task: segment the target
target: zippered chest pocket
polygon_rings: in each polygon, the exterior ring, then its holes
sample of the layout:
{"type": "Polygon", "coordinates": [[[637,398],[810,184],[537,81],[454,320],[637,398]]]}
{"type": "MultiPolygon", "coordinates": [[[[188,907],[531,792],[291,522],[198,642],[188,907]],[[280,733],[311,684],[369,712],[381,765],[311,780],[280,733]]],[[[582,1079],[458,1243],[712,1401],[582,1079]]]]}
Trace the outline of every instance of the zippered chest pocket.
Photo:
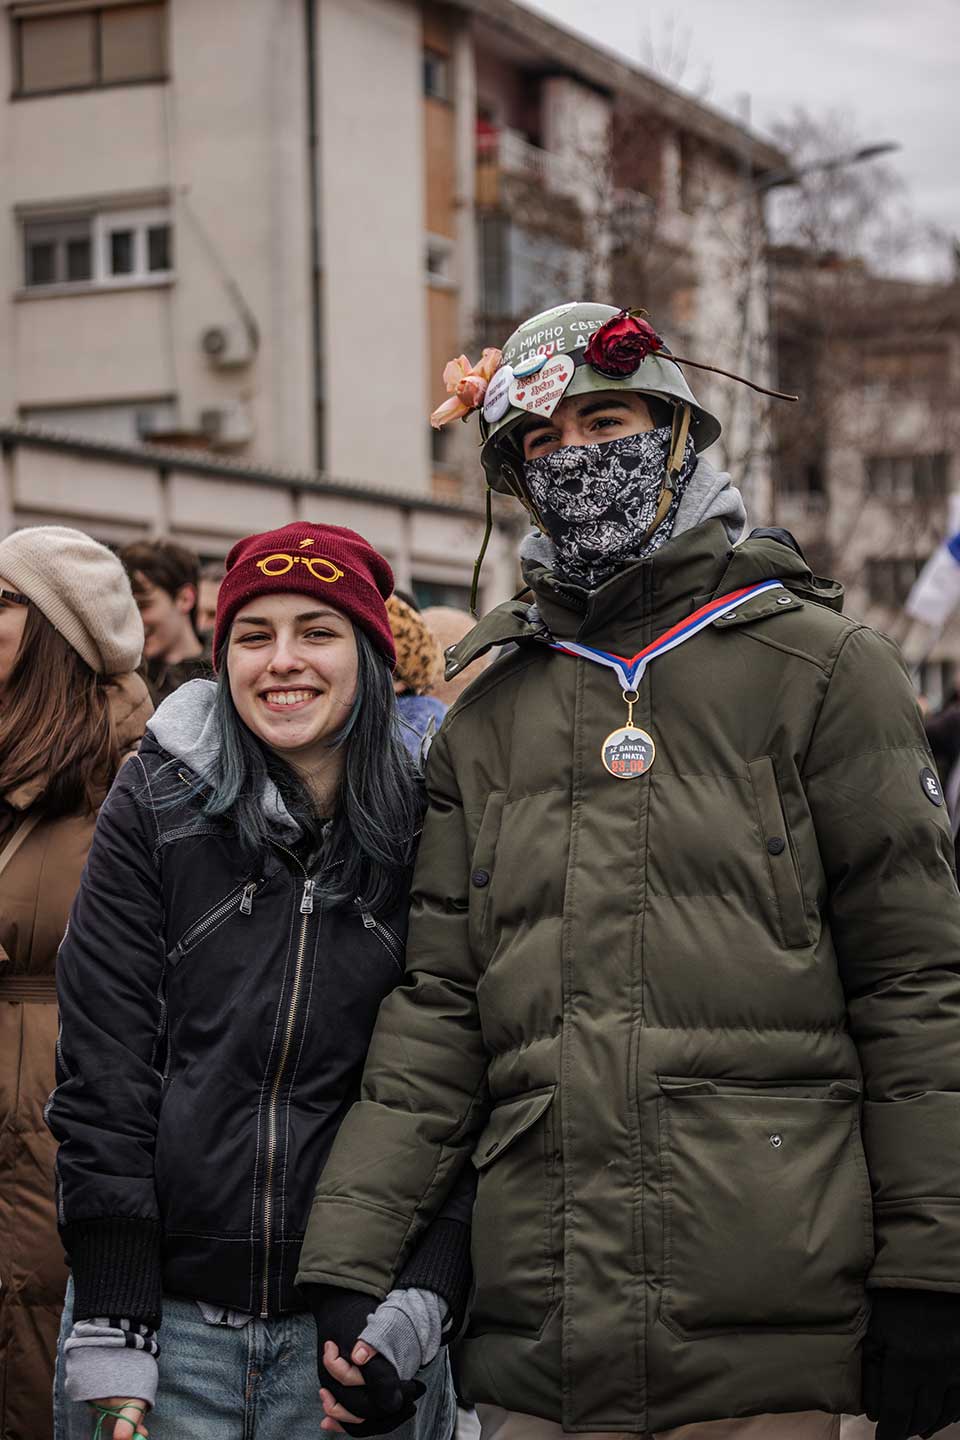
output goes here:
{"type": "Polygon", "coordinates": [[[763,756],[747,764],[764,852],[764,860],[771,887],[781,941],[786,948],[805,947],[812,939],[798,859],[782,802],[774,763],[769,756],[763,756]]]}
{"type": "MultiPolygon", "coordinates": [[[[375,917],[372,913],[360,908],[360,918],[366,931],[379,942],[401,974],[404,970],[405,945],[403,941],[389,925],[375,917]]],[[[357,906],[362,906],[362,899],[357,897],[357,906]]]]}
{"type": "Polygon", "coordinates": [[[234,916],[246,917],[252,914],[254,897],[263,884],[263,879],[242,881],[193,923],[167,952],[167,963],[173,967],[177,963],[234,916]]]}

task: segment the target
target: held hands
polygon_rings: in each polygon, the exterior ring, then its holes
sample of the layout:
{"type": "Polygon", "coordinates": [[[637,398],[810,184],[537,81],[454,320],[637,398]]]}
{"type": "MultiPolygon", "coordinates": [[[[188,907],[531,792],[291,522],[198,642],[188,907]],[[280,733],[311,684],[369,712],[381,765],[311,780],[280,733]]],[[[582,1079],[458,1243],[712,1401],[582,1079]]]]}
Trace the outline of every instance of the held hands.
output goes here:
{"type": "Polygon", "coordinates": [[[105,1440],[109,1436],[111,1440],[133,1440],[137,1437],[147,1437],[148,1431],[142,1420],[148,1409],[147,1402],[138,1398],[112,1397],[88,1402],[97,1421],[93,1431],[94,1440],[105,1440]],[[112,1420],[114,1427],[109,1429],[112,1420]]]}
{"type": "Polygon", "coordinates": [[[311,1285],[303,1287],[317,1326],[318,1374],[326,1416],[321,1427],[324,1431],[345,1432],[360,1439],[389,1432],[414,1415],[416,1402],[426,1387],[414,1380],[402,1381],[392,1363],[359,1339],[377,1302],[368,1295],[328,1285],[311,1285]]]}
{"type": "Polygon", "coordinates": [[[361,1437],[386,1434],[414,1416],[417,1399],[425,1392],[423,1384],[415,1380],[401,1381],[393,1365],[366,1344],[359,1342],[354,1346],[349,1361],[341,1356],[336,1344],[328,1339],[322,1346],[323,1365],[330,1378],[319,1390],[326,1416],[321,1425],[321,1430],[361,1437]]]}

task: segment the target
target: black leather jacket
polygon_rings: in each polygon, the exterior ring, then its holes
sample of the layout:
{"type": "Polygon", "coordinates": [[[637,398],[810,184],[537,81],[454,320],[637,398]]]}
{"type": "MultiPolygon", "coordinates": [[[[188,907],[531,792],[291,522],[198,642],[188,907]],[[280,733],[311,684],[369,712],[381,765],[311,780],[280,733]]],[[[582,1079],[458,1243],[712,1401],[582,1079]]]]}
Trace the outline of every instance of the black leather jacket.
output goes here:
{"type": "Polygon", "coordinates": [[[155,1322],[163,1290],[267,1316],[307,1308],[293,1281],[314,1187],[342,1118],[358,1094],[361,1071],[381,999],[403,979],[406,902],[388,914],[369,915],[359,906],[327,913],[312,893],[319,870],[309,875],[294,852],[278,845],[251,861],[225,826],[204,817],[187,784],[172,804],[166,798],[178,783],[178,766],[149,733],[139,754],[123,768],[103,808],[57,966],[61,1024],[56,1090],[48,1108],[48,1123],[59,1140],[58,1182],[61,1231],[74,1268],[78,1316],[117,1314],[155,1322]]]}

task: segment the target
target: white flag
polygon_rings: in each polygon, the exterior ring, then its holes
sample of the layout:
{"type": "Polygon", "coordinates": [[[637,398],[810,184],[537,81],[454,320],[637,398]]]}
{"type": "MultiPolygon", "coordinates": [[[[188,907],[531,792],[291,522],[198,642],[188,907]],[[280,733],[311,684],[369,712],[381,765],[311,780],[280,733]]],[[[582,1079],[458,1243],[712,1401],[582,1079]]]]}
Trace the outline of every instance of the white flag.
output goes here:
{"type": "Polygon", "coordinates": [[[960,495],[952,495],[949,502],[948,539],[935,550],[919,575],[905,603],[905,612],[912,618],[938,630],[942,630],[952,613],[960,604],[960,495]]]}

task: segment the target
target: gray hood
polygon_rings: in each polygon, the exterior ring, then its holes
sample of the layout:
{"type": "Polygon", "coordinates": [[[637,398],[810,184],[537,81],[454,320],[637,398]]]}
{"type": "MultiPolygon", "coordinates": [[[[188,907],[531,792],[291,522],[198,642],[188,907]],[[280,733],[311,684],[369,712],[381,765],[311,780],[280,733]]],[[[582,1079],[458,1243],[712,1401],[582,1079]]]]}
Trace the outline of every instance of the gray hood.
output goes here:
{"type": "MultiPolygon", "coordinates": [[[[184,684],[166,698],[148,722],[147,727],[162,748],[201,778],[207,775],[219,749],[220,739],[215,707],[218,686],[214,680],[196,679],[184,684]]],[[[274,783],[266,779],[262,798],[264,811],[270,826],[279,836],[296,841],[301,833],[299,826],[289,813],[274,783]]]]}
{"type": "MultiPolygon", "coordinates": [[[[711,519],[722,519],[731,543],[735,544],[741,537],[746,524],[746,511],[740,491],[734,486],[728,473],[717,470],[701,456],[679,503],[671,539],[711,519]]],[[[540,531],[535,531],[526,537],[521,546],[520,553],[522,563],[531,562],[552,569],[555,562],[555,553],[552,541],[540,531]]]]}

